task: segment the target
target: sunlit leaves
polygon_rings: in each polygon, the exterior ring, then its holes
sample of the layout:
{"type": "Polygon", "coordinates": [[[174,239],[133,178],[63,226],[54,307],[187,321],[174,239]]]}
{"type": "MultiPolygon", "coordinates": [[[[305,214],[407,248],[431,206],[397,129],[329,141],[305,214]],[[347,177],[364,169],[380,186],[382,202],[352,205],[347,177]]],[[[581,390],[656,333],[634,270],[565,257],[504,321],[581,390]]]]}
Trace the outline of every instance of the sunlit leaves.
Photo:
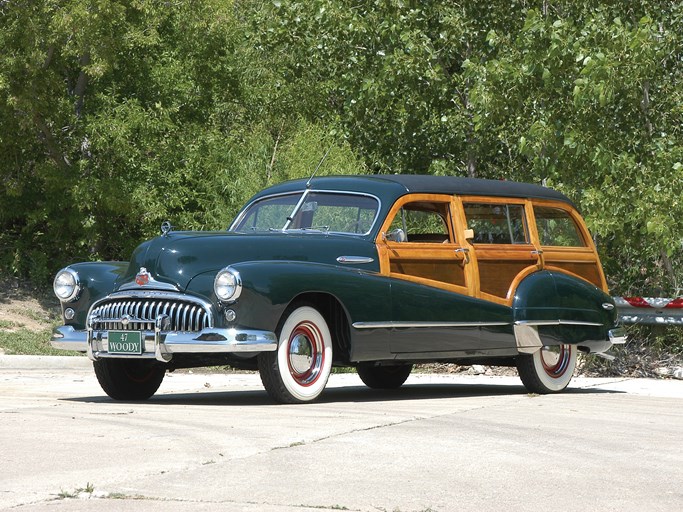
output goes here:
{"type": "Polygon", "coordinates": [[[189,2],[151,2],[143,0],[51,0],[0,3],[0,155],[1,245],[14,248],[1,265],[20,268],[23,254],[54,248],[56,259],[121,257],[166,218],[185,228],[224,227],[238,206],[256,190],[277,180],[308,175],[330,147],[322,173],[391,172],[462,175],[547,183],[564,191],[579,205],[598,240],[614,291],[639,290],[649,294],[679,293],[683,287],[683,205],[679,196],[683,186],[683,3],[660,0],[602,2],[501,2],[309,0],[196,0],[189,2]]]}

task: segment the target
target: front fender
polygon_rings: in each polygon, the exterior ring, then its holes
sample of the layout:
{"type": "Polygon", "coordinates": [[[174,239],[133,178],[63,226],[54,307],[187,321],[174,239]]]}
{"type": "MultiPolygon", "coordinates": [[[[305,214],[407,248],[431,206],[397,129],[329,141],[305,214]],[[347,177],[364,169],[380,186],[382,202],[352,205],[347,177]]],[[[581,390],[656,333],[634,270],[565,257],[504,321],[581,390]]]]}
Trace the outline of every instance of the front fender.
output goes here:
{"type": "Polygon", "coordinates": [[[242,280],[243,290],[238,302],[233,307],[238,315],[238,323],[247,327],[274,331],[286,307],[296,298],[308,293],[321,293],[331,295],[339,301],[349,316],[350,323],[368,321],[378,318],[389,318],[391,313],[389,281],[378,274],[351,268],[344,268],[326,264],[291,261],[260,261],[234,264],[230,266],[239,272],[242,280]]]}
{"type": "Polygon", "coordinates": [[[81,284],[81,291],[76,300],[72,302],[62,302],[62,313],[67,308],[72,308],[76,313],[74,318],[66,324],[71,325],[76,329],[84,329],[89,308],[96,301],[111,293],[115,288],[117,279],[124,274],[128,266],[128,262],[117,261],[109,262],[89,262],[72,264],[67,267],[77,273],[81,284]]]}

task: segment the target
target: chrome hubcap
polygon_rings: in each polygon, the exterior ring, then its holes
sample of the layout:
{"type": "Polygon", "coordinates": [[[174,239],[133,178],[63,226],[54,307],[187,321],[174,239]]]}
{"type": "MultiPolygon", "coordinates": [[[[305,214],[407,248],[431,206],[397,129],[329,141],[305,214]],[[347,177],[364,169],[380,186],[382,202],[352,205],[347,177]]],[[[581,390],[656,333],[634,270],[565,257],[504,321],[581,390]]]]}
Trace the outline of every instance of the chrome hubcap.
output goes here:
{"type": "Polygon", "coordinates": [[[313,348],[309,339],[303,334],[297,334],[291,341],[289,345],[289,360],[290,366],[294,373],[299,374],[303,374],[310,370],[313,360],[313,348]]]}
{"type": "Polygon", "coordinates": [[[297,384],[304,386],[310,386],[316,381],[321,374],[321,370],[324,363],[324,347],[322,335],[319,331],[315,324],[305,321],[298,325],[292,332],[288,341],[287,354],[287,360],[290,374],[297,384]]]}

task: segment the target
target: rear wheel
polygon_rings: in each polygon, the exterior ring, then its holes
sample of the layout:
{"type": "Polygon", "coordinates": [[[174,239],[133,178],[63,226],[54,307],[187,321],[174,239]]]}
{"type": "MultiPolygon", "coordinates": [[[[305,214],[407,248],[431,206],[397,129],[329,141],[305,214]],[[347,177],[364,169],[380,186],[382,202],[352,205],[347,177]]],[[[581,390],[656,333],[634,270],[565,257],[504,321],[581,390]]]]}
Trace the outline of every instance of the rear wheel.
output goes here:
{"type": "Polygon", "coordinates": [[[554,393],[564,390],[571,380],[576,366],[577,356],[577,349],[575,345],[562,344],[557,346],[545,346],[532,354],[523,354],[517,357],[517,367],[519,375],[524,385],[530,392],[542,394],[554,393]]]}
{"type": "Polygon", "coordinates": [[[128,359],[100,359],[93,363],[96,376],[103,390],[112,398],[116,400],[129,401],[145,400],[152,396],[158,389],[164,377],[166,369],[163,365],[155,361],[128,359]]]}
{"type": "Polygon", "coordinates": [[[315,400],[323,391],[330,375],[333,355],[331,334],[324,318],[316,309],[310,306],[300,306],[294,308],[284,316],[284,321],[278,331],[278,351],[260,353],[258,357],[259,372],[264,386],[271,397],[280,403],[297,403],[315,400]]]}
{"type": "Polygon", "coordinates": [[[373,363],[359,363],[357,367],[357,372],[362,381],[369,387],[375,389],[395,389],[400,387],[406,380],[412,371],[413,365],[411,364],[388,366],[378,366],[373,363]]]}

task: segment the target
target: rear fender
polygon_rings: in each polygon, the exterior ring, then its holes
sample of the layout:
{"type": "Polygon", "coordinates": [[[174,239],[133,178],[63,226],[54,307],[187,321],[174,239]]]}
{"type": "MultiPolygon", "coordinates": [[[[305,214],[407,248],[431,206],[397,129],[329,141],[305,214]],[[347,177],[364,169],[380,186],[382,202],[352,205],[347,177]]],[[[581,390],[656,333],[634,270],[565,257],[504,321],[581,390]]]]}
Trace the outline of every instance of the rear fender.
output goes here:
{"type": "Polygon", "coordinates": [[[557,272],[541,271],[530,275],[521,282],[515,293],[513,301],[513,317],[518,348],[520,352],[532,353],[543,345],[556,345],[562,343],[575,344],[590,352],[601,352],[609,347],[609,331],[616,323],[616,313],[612,299],[600,289],[585,281],[570,275],[557,272]]]}

